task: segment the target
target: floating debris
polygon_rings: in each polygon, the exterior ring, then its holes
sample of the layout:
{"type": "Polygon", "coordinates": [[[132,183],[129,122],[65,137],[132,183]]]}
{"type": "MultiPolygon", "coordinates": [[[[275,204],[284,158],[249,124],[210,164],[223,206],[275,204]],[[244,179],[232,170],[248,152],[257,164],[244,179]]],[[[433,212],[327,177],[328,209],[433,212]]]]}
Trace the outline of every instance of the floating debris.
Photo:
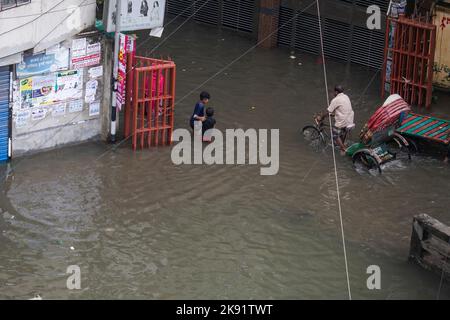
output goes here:
{"type": "Polygon", "coordinates": [[[296,56],[294,55],[290,55],[290,59],[296,59],[296,56]]]}
{"type": "Polygon", "coordinates": [[[15,219],[15,216],[10,214],[8,211],[6,211],[3,213],[3,217],[5,220],[9,219],[13,220],[11,219],[15,219]]]}
{"type": "Polygon", "coordinates": [[[38,294],[37,293],[34,297],[29,299],[30,300],[42,300],[42,297],[38,294]]]}
{"type": "Polygon", "coordinates": [[[71,245],[70,250],[74,251],[76,249],[72,246],[71,245]]]}

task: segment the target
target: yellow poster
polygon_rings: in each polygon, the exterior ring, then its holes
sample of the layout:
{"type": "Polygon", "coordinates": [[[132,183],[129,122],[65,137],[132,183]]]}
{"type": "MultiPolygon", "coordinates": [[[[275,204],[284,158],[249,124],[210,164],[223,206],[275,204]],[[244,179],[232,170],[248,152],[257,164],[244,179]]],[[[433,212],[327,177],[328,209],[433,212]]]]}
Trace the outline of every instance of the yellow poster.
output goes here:
{"type": "Polygon", "coordinates": [[[22,79],[21,78],[19,87],[20,93],[20,99],[21,97],[20,104],[20,109],[27,109],[31,107],[32,105],[32,79],[31,77],[29,78],[22,79]]]}

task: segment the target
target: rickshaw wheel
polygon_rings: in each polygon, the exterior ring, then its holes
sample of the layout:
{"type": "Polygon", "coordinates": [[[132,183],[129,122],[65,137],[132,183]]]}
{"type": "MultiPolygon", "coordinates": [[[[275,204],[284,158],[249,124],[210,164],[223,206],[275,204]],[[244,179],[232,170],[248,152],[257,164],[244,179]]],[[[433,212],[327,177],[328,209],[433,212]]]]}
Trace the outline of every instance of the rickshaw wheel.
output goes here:
{"type": "Polygon", "coordinates": [[[404,137],[404,138],[408,143],[408,148],[409,150],[411,155],[415,155],[415,154],[419,153],[419,149],[415,141],[411,139],[404,137]]]}
{"type": "Polygon", "coordinates": [[[304,140],[309,141],[311,146],[315,147],[316,149],[320,149],[320,147],[325,145],[326,141],[323,135],[316,127],[312,126],[308,125],[310,126],[306,126],[302,129],[302,133],[304,140]]]}
{"type": "Polygon", "coordinates": [[[412,153],[410,148],[409,145],[406,145],[405,142],[409,144],[409,141],[404,141],[398,137],[394,137],[388,144],[388,149],[390,153],[394,154],[396,159],[402,160],[406,156],[408,160],[411,160],[411,153],[412,153]]]}
{"type": "Polygon", "coordinates": [[[380,165],[376,159],[376,158],[372,156],[369,152],[365,151],[359,151],[354,154],[352,158],[353,164],[355,168],[359,166],[361,166],[367,170],[370,174],[376,173],[381,174],[382,172],[380,165]]]}

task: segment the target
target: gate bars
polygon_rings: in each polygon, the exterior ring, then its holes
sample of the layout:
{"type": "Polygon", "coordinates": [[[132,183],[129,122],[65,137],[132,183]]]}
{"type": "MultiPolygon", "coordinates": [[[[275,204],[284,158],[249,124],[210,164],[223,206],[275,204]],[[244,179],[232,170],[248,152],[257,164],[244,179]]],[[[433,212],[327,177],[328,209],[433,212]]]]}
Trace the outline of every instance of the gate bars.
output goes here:
{"type": "Polygon", "coordinates": [[[386,90],[391,94],[398,93],[407,103],[430,108],[432,97],[432,85],[436,32],[436,26],[418,19],[411,19],[401,16],[398,19],[390,17],[386,18],[386,30],[385,47],[382,82],[382,97],[384,98],[386,90]],[[386,82],[390,82],[390,86],[385,87],[386,82]]]}
{"type": "Polygon", "coordinates": [[[124,129],[125,137],[132,135],[132,149],[148,147],[159,145],[170,145],[172,142],[172,134],[174,123],[175,83],[176,71],[174,62],[170,60],[162,60],[138,56],[132,57],[130,54],[128,58],[129,63],[127,67],[128,72],[127,77],[127,96],[125,108],[124,123],[124,129]]]}

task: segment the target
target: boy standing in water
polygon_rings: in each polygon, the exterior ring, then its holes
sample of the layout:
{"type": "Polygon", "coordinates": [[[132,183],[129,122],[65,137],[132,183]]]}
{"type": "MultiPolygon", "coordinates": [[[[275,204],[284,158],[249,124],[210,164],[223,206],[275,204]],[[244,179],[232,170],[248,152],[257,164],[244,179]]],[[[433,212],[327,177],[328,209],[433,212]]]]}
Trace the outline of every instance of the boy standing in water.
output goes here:
{"type": "Polygon", "coordinates": [[[214,118],[214,110],[212,107],[208,107],[206,110],[206,120],[203,122],[202,127],[203,141],[207,142],[211,142],[211,134],[206,132],[210,129],[212,129],[215,127],[216,121],[214,118]]]}
{"type": "Polygon", "coordinates": [[[201,137],[202,131],[202,123],[206,120],[205,111],[205,105],[209,102],[210,96],[208,92],[204,91],[200,93],[200,100],[195,106],[194,111],[190,119],[190,125],[194,132],[195,133],[199,134],[201,137]]]}

